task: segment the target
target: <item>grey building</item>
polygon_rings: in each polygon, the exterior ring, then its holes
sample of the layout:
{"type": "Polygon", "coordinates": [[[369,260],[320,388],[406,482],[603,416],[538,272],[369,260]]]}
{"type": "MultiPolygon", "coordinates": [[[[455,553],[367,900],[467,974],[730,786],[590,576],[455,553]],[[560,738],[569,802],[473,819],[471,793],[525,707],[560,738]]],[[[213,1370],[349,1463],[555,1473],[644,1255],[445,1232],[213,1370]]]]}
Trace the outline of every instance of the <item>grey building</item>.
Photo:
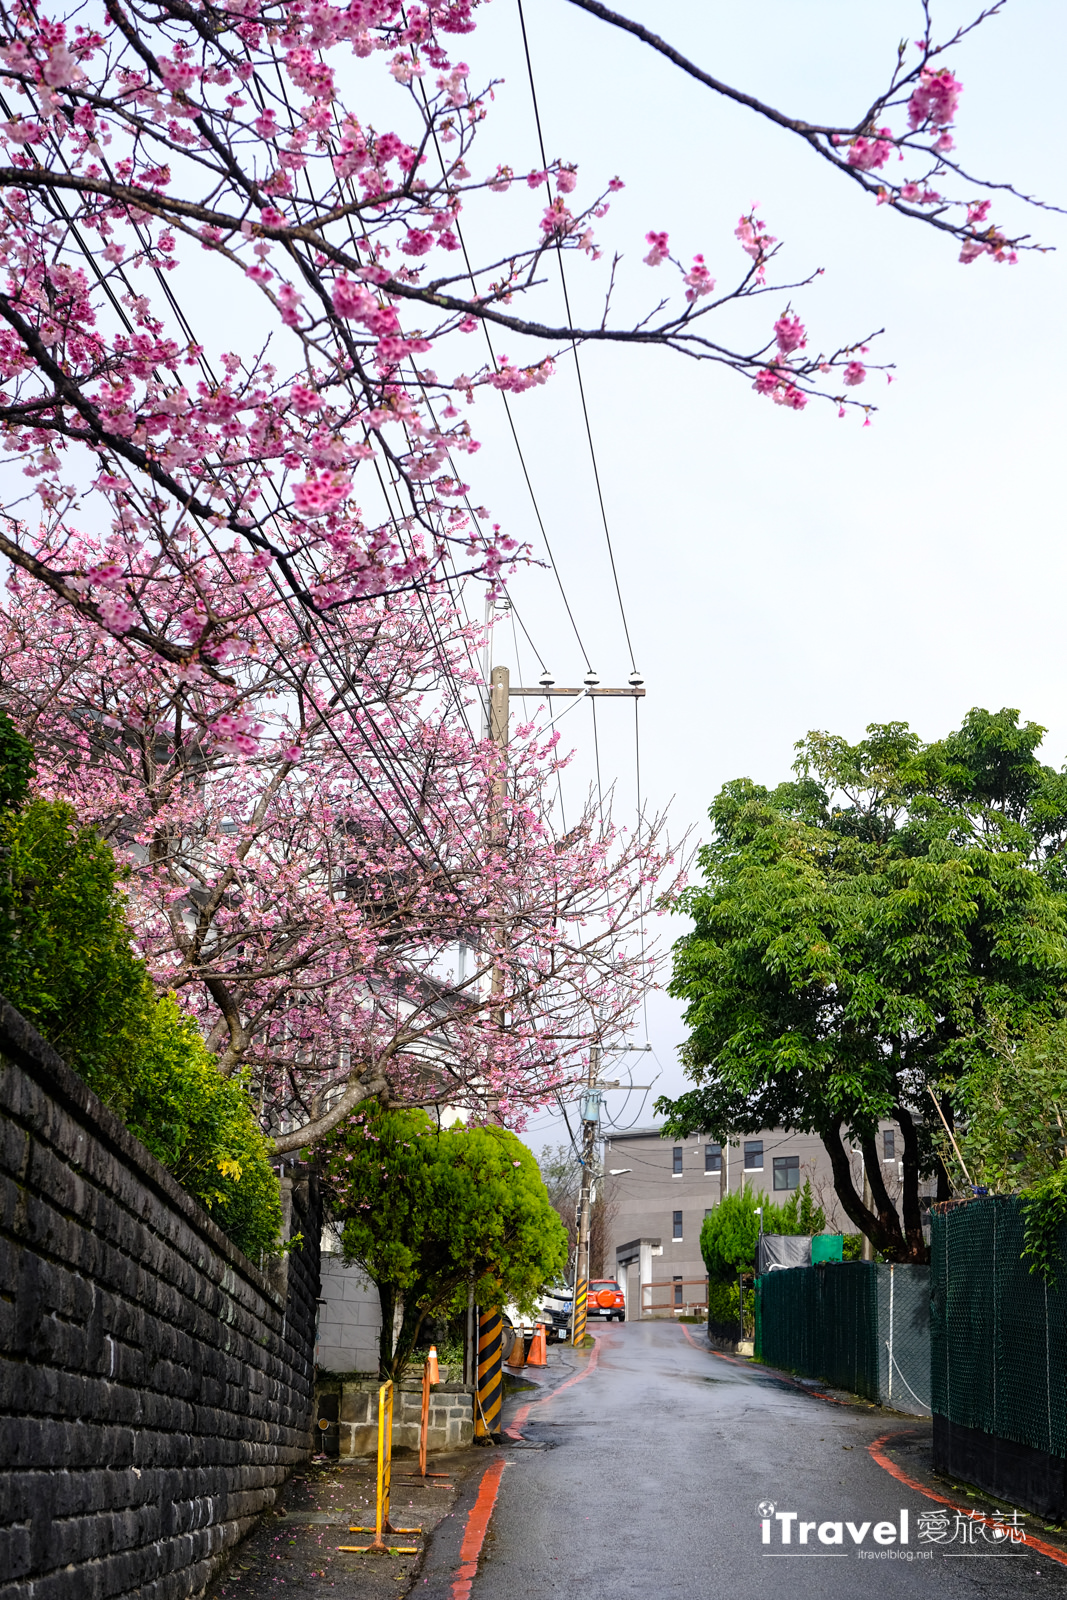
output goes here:
{"type": "MultiPolygon", "coordinates": [[[[745,1189],[761,1191],[779,1205],[810,1179],[815,1200],[824,1208],[827,1232],[854,1231],[854,1225],[845,1217],[834,1190],[829,1160],[821,1142],[815,1135],[769,1130],[722,1145],[702,1134],[682,1139],[664,1138],[655,1127],[605,1135],[603,1163],[605,1195],[609,1218],[605,1270],[615,1270],[627,1298],[627,1317],[676,1315],[690,1306],[706,1305],[706,1274],[699,1243],[702,1221],[725,1194],[745,1189]]],[[[878,1141],[887,1191],[896,1200],[900,1190],[900,1134],[895,1124],[886,1121],[879,1128],[878,1141]]],[[[858,1153],[852,1156],[854,1182],[862,1188],[862,1169],[858,1153]]]]}

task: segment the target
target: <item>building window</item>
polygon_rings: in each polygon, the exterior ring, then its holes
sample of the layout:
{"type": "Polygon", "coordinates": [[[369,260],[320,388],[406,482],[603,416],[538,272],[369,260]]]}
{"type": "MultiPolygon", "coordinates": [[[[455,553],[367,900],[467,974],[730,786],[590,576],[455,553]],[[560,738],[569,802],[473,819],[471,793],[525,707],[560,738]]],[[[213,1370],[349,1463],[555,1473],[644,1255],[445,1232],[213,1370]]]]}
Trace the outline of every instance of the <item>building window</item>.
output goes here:
{"type": "Polygon", "coordinates": [[[796,1190],[799,1186],[799,1156],[773,1157],[773,1186],[775,1190],[796,1190]]]}
{"type": "Polygon", "coordinates": [[[681,1175],[683,1171],[683,1147],[673,1147],[673,1175],[681,1175]]]}
{"type": "Polygon", "coordinates": [[[744,1142],[744,1166],[746,1171],[755,1170],[763,1170],[764,1163],[763,1156],[763,1140],[752,1140],[744,1142]]]}
{"type": "Polygon", "coordinates": [[[683,1237],[683,1215],[682,1211],[678,1210],[673,1212],[673,1240],[681,1240],[683,1237]]]}
{"type": "Polygon", "coordinates": [[[722,1149],[720,1144],[705,1144],[705,1173],[722,1173],[722,1149]]]}
{"type": "Polygon", "coordinates": [[[683,1283],[681,1277],[677,1276],[674,1279],[674,1306],[680,1309],[683,1305],[683,1283]]]}
{"type": "Polygon", "coordinates": [[[705,1208],[705,1218],[709,1217],[713,1215],[713,1208],[705,1208]]]}
{"type": "Polygon", "coordinates": [[[883,1130],[883,1159],[887,1161],[895,1159],[895,1131],[891,1129],[883,1130]]]}

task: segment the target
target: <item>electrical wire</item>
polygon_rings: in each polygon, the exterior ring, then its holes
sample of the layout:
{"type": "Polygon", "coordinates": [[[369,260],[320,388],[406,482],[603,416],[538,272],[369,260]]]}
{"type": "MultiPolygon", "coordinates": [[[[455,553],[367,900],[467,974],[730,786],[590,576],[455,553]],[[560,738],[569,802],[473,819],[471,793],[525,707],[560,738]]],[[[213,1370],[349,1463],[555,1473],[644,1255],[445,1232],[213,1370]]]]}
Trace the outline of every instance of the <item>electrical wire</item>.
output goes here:
{"type": "MultiPolygon", "coordinates": [[[[636,662],[618,574],[590,421],[577,343],[572,337],[571,343],[583,419],[606,544],[622,623],[630,658],[632,672],[636,672],[636,662]]],[[[548,164],[542,129],[522,0],[517,0],[517,6],[543,170],[548,168],[548,164]]],[[[561,243],[557,240],[556,251],[568,328],[574,328],[561,243]]]]}
{"type": "MultiPolygon", "coordinates": [[[[525,457],[518,435],[507,394],[504,390],[499,390],[512,438],[543,543],[573,632],[588,671],[592,671],[590,658],[586,649],[552,549],[525,457]]],[[[458,216],[453,221],[453,227],[460,245],[472,289],[477,296],[477,284],[458,216]]],[[[494,372],[499,373],[499,365],[487,323],[481,318],[481,325],[494,372]]],[[[432,137],[443,176],[447,170],[437,137],[436,126],[432,126],[432,137]]],[[[428,114],[428,100],[425,87],[420,77],[419,86],[425,108],[428,114]]]]}

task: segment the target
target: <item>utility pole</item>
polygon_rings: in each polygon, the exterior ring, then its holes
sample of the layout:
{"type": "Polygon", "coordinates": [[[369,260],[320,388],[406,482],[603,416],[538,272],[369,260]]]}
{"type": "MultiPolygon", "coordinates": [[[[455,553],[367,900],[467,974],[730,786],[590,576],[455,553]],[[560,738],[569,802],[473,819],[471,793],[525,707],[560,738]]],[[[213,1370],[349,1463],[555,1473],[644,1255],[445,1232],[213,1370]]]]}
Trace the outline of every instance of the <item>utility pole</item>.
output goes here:
{"type": "MultiPolygon", "coordinates": [[[[502,847],[504,832],[504,803],[507,791],[507,777],[506,766],[509,735],[510,671],[505,665],[492,668],[490,684],[489,728],[491,740],[501,755],[500,767],[493,783],[491,835],[494,851],[502,847]]],[[[504,977],[502,962],[498,959],[493,964],[491,980],[491,995],[494,999],[503,993],[504,977]]],[[[494,1006],[492,1012],[493,1021],[499,1029],[504,1024],[502,1007],[494,1006]]],[[[497,952],[501,949],[504,935],[502,926],[498,925],[496,933],[497,952]]]]}
{"type": "Polygon", "coordinates": [[[601,1051],[599,1045],[593,1045],[590,1050],[587,1085],[580,1104],[583,1127],[582,1163],[577,1252],[572,1317],[572,1347],[576,1347],[584,1340],[586,1332],[589,1266],[590,1205],[596,1138],[599,1121],[601,1090],[598,1084],[601,1051]]]}
{"type": "MultiPolygon", "coordinates": [[[[575,1278],[572,1314],[572,1348],[583,1340],[586,1332],[590,1250],[592,1186],[598,1173],[594,1169],[601,1101],[604,1090],[623,1087],[639,1089],[652,1087],[640,1085],[624,1085],[619,1081],[602,1081],[599,1077],[602,1051],[600,1045],[591,1045],[587,1081],[580,1100],[580,1115],[583,1126],[582,1163],[575,1278]]],[[[651,1045],[626,1048],[649,1052],[651,1045]]]]}
{"type": "MultiPolygon", "coordinates": [[[[863,1203],[867,1210],[871,1210],[873,1206],[873,1200],[863,1152],[861,1146],[860,1153],[860,1158],[863,1175],[863,1189],[862,1193],[863,1203]]],[[[863,1234],[861,1248],[861,1261],[873,1261],[875,1252],[871,1240],[867,1234],[863,1234]]]]}
{"type": "MultiPolygon", "coordinates": [[[[509,667],[497,665],[491,669],[489,688],[489,737],[501,755],[499,771],[493,787],[492,839],[496,849],[503,843],[503,810],[507,790],[506,757],[509,738],[510,696],[541,699],[590,697],[643,698],[646,693],[640,673],[632,673],[625,688],[602,687],[596,674],[590,669],[580,687],[557,687],[547,671],[536,688],[511,687],[509,667]]],[[[601,1092],[598,1083],[601,1050],[597,1044],[590,1051],[587,1085],[582,1104],[583,1138],[581,1195],[579,1212],[578,1247],[572,1316],[572,1345],[581,1342],[585,1337],[589,1266],[590,1203],[601,1092]]],[[[503,996],[504,986],[503,962],[497,957],[492,970],[491,997],[503,996]]],[[[504,1007],[497,1003],[491,1011],[498,1028],[503,1026],[504,1007]]],[[[502,949],[504,932],[502,925],[497,928],[497,951],[502,949]]]]}

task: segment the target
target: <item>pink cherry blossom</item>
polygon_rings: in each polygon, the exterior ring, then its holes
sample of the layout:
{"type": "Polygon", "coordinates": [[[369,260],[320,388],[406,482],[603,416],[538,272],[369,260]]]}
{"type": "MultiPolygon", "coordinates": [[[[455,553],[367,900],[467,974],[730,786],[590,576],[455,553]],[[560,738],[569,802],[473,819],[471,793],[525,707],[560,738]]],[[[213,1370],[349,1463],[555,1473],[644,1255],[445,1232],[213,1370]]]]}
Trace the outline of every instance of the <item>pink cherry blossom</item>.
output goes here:
{"type": "Polygon", "coordinates": [[[807,342],[806,330],[798,316],[784,312],[773,325],[779,353],[784,356],[804,347],[807,342]]]}
{"type": "Polygon", "coordinates": [[[693,267],[684,276],[683,280],[687,286],[686,299],[690,304],[714,291],[716,280],[711,276],[704,259],[703,255],[699,254],[694,257],[693,267]]]}
{"type": "Polygon", "coordinates": [[[646,242],[650,247],[648,254],[643,258],[645,265],[656,266],[669,257],[669,237],[667,232],[647,232],[646,237],[646,242]]]}
{"type": "Polygon", "coordinates": [[[935,71],[928,67],[922,69],[918,83],[909,101],[908,119],[910,127],[914,130],[929,124],[942,128],[953,121],[963,86],[946,67],[935,71]]]}
{"type": "Polygon", "coordinates": [[[843,376],[844,383],[848,386],[857,386],[865,381],[866,375],[866,368],[860,361],[852,360],[846,365],[843,376]]]}
{"type": "Polygon", "coordinates": [[[851,142],[846,160],[849,165],[865,171],[884,167],[894,148],[891,128],[885,127],[878,130],[878,135],[874,138],[860,137],[851,142]]]}

